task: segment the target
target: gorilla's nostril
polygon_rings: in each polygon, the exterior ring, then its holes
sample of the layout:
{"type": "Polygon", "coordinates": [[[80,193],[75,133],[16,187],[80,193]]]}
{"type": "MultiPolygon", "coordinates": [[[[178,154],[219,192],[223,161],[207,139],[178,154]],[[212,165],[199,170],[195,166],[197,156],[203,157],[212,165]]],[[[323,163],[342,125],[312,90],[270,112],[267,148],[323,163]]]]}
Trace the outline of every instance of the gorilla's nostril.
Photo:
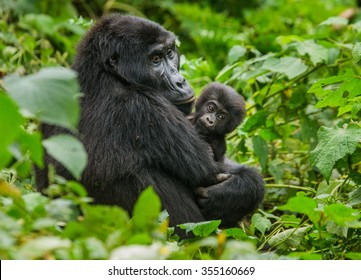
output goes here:
{"type": "Polygon", "coordinates": [[[183,83],[181,82],[177,82],[176,84],[178,88],[183,88],[183,83]]]}

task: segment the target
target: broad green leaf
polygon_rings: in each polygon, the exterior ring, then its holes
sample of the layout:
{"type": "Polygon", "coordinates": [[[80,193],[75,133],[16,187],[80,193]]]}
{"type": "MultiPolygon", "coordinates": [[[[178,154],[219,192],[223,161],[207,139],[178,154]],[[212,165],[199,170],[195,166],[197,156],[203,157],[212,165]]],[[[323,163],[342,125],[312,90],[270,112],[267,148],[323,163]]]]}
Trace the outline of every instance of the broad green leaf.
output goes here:
{"type": "Polygon", "coordinates": [[[150,246],[140,245],[135,245],[123,246],[113,250],[111,253],[110,258],[112,260],[150,260],[165,259],[177,248],[173,244],[165,245],[158,243],[154,243],[150,246]]]}
{"type": "Polygon", "coordinates": [[[342,17],[331,17],[326,20],[320,23],[320,25],[331,25],[344,26],[348,24],[348,20],[346,18],[342,17]]]}
{"type": "Polygon", "coordinates": [[[326,225],[326,229],[328,233],[334,234],[338,236],[343,236],[341,237],[347,238],[348,229],[350,229],[346,226],[341,226],[336,224],[333,220],[329,220],[326,225]]]}
{"type": "Polygon", "coordinates": [[[302,228],[293,229],[289,229],[275,235],[271,237],[269,241],[268,242],[271,247],[275,246],[279,249],[287,249],[285,250],[293,249],[297,248],[301,243],[304,239],[305,234],[310,230],[310,227],[300,227],[302,228]]]}
{"type": "Polygon", "coordinates": [[[2,230],[10,234],[15,236],[20,234],[22,229],[23,224],[19,223],[19,221],[18,219],[14,219],[11,217],[5,214],[4,212],[0,211],[0,230],[2,230]]]}
{"type": "Polygon", "coordinates": [[[258,157],[262,167],[262,170],[266,171],[268,158],[268,146],[266,141],[261,137],[257,135],[252,138],[254,152],[257,157],[258,157]]]}
{"type": "Polygon", "coordinates": [[[83,250],[84,257],[82,258],[93,260],[107,259],[109,256],[107,251],[104,245],[101,241],[96,238],[92,237],[89,237],[83,240],[78,240],[79,244],[80,243],[83,250]]]}
{"type": "Polygon", "coordinates": [[[182,229],[185,229],[187,233],[191,231],[193,232],[195,236],[206,237],[207,237],[212,233],[216,231],[221,222],[220,220],[215,220],[211,221],[207,221],[198,223],[188,223],[180,225],[178,226],[182,229]]]}
{"type": "Polygon", "coordinates": [[[352,50],[352,56],[355,61],[355,62],[359,62],[361,59],[361,42],[357,42],[354,46],[352,50]]]}
{"type": "Polygon", "coordinates": [[[317,206],[317,202],[315,200],[305,196],[296,196],[298,197],[294,197],[290,198],[286,204],[282,206],[278,207],[278,209],[301,213],[307,215],[314,224],[317,225],[319,220],[320,220],[321,214],[320,212],[316,211],[317,206]]]}
{"type": "Polygon", "coordinates": [[[352,260],[361,260],[361,253],[359,252],[348,252],[347,254],[346,252],[346,257],[352,260]]]}
{"type": "Polygon", "coordinates": [[[297,51],[302,55],[306,55],[307,54],[310,58],[311,62],[315,65],[322,62],[326,62],[328,60],[328,56],[329,54],[328,49],[318,44],[313,40],[307,40],[303,42],[298,42],[296,46],[297,51]]]}
{"type": "Polygon", "coordinates": [[[29,151],[28,152],[30,153],[30,157],[38,167],[43,167],[44,163],[43,162],[43,148],[41,140],[41,136],[39,132],[30,133],[24,130],[21,130],[21,132],[19,136],[19,141],[20,145],[22,148],[23,152],[29,151]]]}
{"type": "Polygon", "coordinates": [[[84,169],[85,169],[87,162],[87,154],[84,148],[82,143],[74,137],[69,135],[63,134],[53,136],[47,139],[43,140],[43,144],[48,154],[62,164],[75,178],[79,180],[84,169]]]}
{"type": "Polygon", "coordinates": [[[30,259],[36,259],[44,257],[44,255],[53,251],[57,249],[65,249],[70,248],[71,244],[70,240],[60,238],[55,236],[51,237],[47,237],[39,237],[35,239],[29,241],[25,243],[19,248],[15,254],[16,258],[25,260],[30,259]]]}
{"type": "Polygon", "coordinates": [[[251,244],[253,243],[247,241],[243,241],[229,240],[225,245],[224,251],[220,257],[221,260],[243,260],[247,259],[251,260],[260,259],[263,257],[259,254],[258,254],[254,244],[251,244]]]}
{"type": "Polygon", "coordinates": [[[242,130],[246,132],[249,132],[264,125],[267,119],[269,112],[262,110],[263,111],[259,111],[255,114],[248,118],[242,127],[242,130]]]}
{"type": "MultiPolygon", "coordinates": [[[[41,207],[44,209],[45,204],[49,201],[49,198],[45,197],[45,196],[38,192],[36,192],[32,193],[26,194],[22,196],[23,200],[25,203],[26,211],[30,212],[29,213],[33,212],[36,208],[40,208],[41,207]]],[[[44,213],[45,215],[45,211],[43,211],[44,213]]]]}
{"type": "Polygon", "coordinates": [[[353,191],[349,194],[350,198],[349,202],[347,203],[352,206],[354,205],[361,204],[361,187],[359,187],[353,191]]]}
{"type": "Polygon", "coordinates": [[[307,66],[303,63],[301,59],[292,57],[284,57],[280,58],[270,57],[264,63],[262,67],[264,69],[270,70],[270,71],[283,74],[287,76],[288,79],[292,79],[302,74],[307,71],[307,66]]]}
{"type": "Polygon", "coordinates": [[[11,159],[11,155],[8,149],[9,145],[15,141],[19,135],[21,131],[20,127],[23,122],[23,118],[18,111],[17,107],[11,99],[0,91],[0,134],[1,132],[0,141],[0,169],[6,166],[10,159],[11,159]]]}
{"type": "Polygon", "coordinates": [[[12,250],[11,248],[15,245],[16,241],[14,237],[9,234],[9,232],[4,231],[0,229],[0,251],[12,250]]]}
{"type": "Polygon", "coordinates": [[[234,45],[230,50],[228,54],[228,63],[231,64],[235,63],[238,60],[246,54],[247,50],[247,48],[243,46],[239,45],[234,45]]]}
{"type": "Polygon", "coordinates": [[[215,79],[216,81],[223,82],[227,81],[230,77],[234,71],[235,68],[241,65],[239,64],[241,63],[236,63],[232,65],[227,65],[220,71],[215,79]]]}
{"type": "Polygon", "coordinates": [[[258,213],[257,213],[252,216],[252,223],[256,229],[257,229],[263,234],[265,234],[266,231],[271,228],[272,224],[271,224],[270,220],[258,213]]]}
{"type": "Polygon", "coordinates": [[[58,199],[51,200],[45,207],[48,216],[59,221],[67,222],[71,220],[76,220],[77,218],[80,214],[79,210],[77,206],[72,200],[60,198],[56,198],[58,199]]]}
{"type": "Polygon", "coordinates": [[[330,179],[332,170],[337,160],[343,158],[344,156],[352,154],[355,150],[361,139],[361,128],[357,125],[352,123],[342,128],[336,127],[333,128],[321,127],[318,132],[318,144],[314,150],[310,154],[310,160],[312,165],[318,167],[320,171],[324,176],[327,181],[330,179]]]}
{"type": "Polygon", "coordinates": [[[250,240],[250,237],[245,233],[243,229],[239,228],[226,228],[228,229],[224,229],[222,232],[226,234],[227,237],[231,237],[238,240],[250,240]]]}
{"type": "Polygon", "coordinates": [[[297,257],[302,260],[322,260],[322,256],[321,254],[317,254],[308,252],[293,252],[288,255],[288,256],[295,257],[297,257]]]}
{"type": "Polygon", "coordinates": [[[79,106],[78,102],[79,90],[76,73],[71,70],[58,67],[59,68],[49,68],[43,69],[37,73],[24,77],[19,77],[14,75],[4,78],[4,84],[5,88],[21,109],[27,113],[37,117],[42,121],[46,123],[58,125],[75,131],[79,116],[79,106]]]}
{"type": "Polygon", "coordinates": [[[139,232],[141,233],[131,234],[133,235],[126,239],[126,245],[130,245],[135,244],[142,245],[140,244],[145,245],[152,244],[152,237],[150,234],[150,232],[139,232]]]}
{"type": "Polygon", "coordinates": [[[338,116],[353,110],[357,110],[357,106],[355,106],[355,98],[361,95],[361,77],[355,74],[352,69],[347,69],[343,75],[335,76],[319,80],[319,81],[312,85],[312,86],[308,92],[311,93],[315,93],[320,99],[316,105],[317,108],[322,108],[327,106],[332,107],[340,107],[339,109],[338,116]]]}
{"type": "Polygon", "coordinates": [[[107,240],[108,236],[112,233],[117,230],[125,229],[129,227],[129,217],[126,211],[116,206],[94,205],[87,205],[82,206],[82,211],[84,214],[84,219],[80,222],[70,221],[67,225],[62,235],[71,239],[90,236],[88,235],[94,236],[103,241],[107,240]]]}
{"type": "Polygon", "coordinates": [[[348,207],[343,204],[339,203],[335,204],[327,205],[324,209],[325,215],[330,219],[336,223],[338,225],[342,226],[346,226],[358,228],[361,228],[361,221],[359,221],[360,217],[359,211],[356,210],[348,207]]]}
{"type": "Polygon", "coordinates": [[[146,231],[152,228],[157,221],[157,219],[161,211],[161,203],[160,199],[152,187],[149,187],[143,191],[140,195],[134,207],[133,212],[133,216],[132,218],[133,224],[137,229],[146,231]]]}

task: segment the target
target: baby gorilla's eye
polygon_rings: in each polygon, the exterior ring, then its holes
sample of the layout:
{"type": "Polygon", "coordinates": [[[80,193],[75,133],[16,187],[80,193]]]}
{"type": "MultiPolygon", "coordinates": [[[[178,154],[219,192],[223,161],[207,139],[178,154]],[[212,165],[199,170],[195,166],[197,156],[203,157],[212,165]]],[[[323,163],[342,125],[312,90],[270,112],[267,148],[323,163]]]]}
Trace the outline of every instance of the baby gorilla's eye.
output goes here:
{"type": "Polygon", "coordinates": [[[217,117],[218,120],[223,121],[225,119],[225,115],[223,114],[218,114],[217,117]]]}
{"type": "Polygon", "coordinates": [[[158,55],[154,55],[152,58],[152,62],[155,64],[157,64],[161,61],[161,57],[158,55]]]}
{"type": "Polygon", "coordinates": [[[209,113],[210,112],[213,112],[215,109],[214,105],[208,105],[207,109],[209,113]]]}

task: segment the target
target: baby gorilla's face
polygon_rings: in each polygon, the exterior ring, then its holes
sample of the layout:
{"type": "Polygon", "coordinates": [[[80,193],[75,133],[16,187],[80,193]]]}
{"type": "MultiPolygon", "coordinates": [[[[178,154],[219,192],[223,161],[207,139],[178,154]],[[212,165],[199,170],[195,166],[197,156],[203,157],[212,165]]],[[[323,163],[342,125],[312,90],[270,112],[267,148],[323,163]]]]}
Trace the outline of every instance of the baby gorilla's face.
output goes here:
{"type": "Polygon", "coordinates": [[[196,112],[196,126],[199,132],[204,135],[224,135],[227,133],[226,129],[229,118],[229,114],[227,110],[216,100],[209,100],[200,108],[199,112],[196,112]]]}

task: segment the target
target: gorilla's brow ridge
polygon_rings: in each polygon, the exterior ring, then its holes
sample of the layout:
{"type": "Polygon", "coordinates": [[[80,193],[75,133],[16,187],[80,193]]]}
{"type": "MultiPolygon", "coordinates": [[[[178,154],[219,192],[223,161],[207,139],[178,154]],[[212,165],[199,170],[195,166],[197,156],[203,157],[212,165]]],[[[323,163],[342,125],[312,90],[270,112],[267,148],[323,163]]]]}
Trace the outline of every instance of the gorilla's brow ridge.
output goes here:
{"type": "Polygon", "coordinates": [[[166,42],[154,44],[149,50],[149,54],[157,53],[158,52],[162,52],[166,50],[167,48],[172,47],[175,45],[175,38],[167,38],[166,42]]]}

